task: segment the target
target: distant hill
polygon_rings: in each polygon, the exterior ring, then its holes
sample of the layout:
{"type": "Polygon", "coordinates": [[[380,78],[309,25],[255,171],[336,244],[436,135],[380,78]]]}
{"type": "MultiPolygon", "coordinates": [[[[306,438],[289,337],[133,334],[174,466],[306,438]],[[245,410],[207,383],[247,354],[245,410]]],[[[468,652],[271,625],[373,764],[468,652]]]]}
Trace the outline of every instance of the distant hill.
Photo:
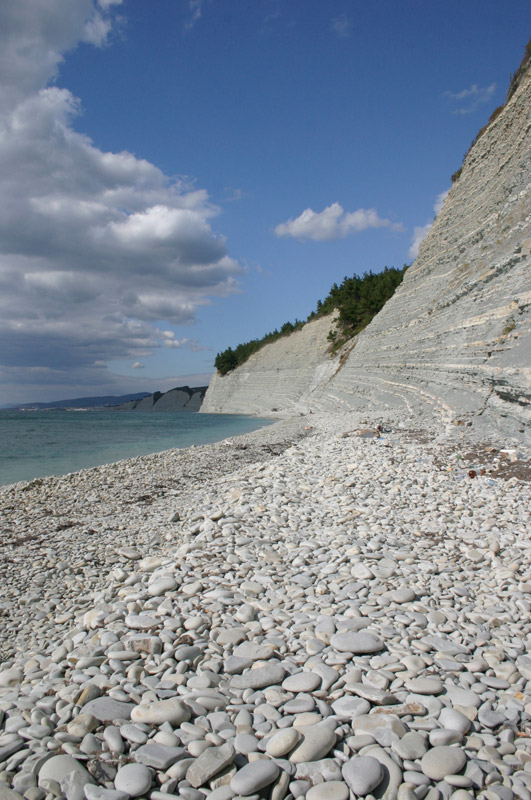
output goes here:
{"type": "Polygon", "coordinates": [[[19,404],[10,404],[3,407],[6,410],[19,410],[34,409],[38,410],[57,409],[101,408],[109,406],[119,406],[126,402],[138,400],[149,396],[149,392],[139,392],[120,396],[106,396],[86,397],[46,402],[35,402],[19,404]]]}
{"type": "Polygon", "coordinates": [[[166,412],[181,411],[198,412],[201,406],[207,389],[207,386],[191,388],[188,386],[177,387],[164,393],[159,392],[134,400],[128,401],[119,406],[118,411],[166,412]]]}

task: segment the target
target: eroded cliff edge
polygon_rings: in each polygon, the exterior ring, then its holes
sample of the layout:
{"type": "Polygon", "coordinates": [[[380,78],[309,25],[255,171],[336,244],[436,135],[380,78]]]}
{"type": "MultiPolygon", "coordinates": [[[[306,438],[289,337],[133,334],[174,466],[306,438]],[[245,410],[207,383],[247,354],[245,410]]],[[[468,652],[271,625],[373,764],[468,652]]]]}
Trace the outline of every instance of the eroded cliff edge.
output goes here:
{"type": "Polygon", "coordinates": [[[528,59],[519,75],[519,82],[506,104],[469,151],[458,178],[397,292],[354,343],[350,353],[332,360],[326,351],[330,319],[317,320],[289,337],[267,346],[226,377],[214,376],[201,411],[268,414],[273,410],[299,412],[364,408],[382,412],[389,408],[402,409],[408,414],[427,409],[449,421],[488,421],[507,433],[522,436],[531,420],[531,76],[528,59]]]}

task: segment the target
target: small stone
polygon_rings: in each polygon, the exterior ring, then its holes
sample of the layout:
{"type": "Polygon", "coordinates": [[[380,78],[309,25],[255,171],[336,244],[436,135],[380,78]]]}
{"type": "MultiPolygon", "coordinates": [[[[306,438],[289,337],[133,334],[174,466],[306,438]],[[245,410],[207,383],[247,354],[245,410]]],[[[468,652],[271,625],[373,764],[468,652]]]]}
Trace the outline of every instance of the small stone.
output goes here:
{"type": "Polygon", "coordinates": [[[316,673],[310,672],[300,672],[286,678],[282,683],[282,688],[288,691],[296,693],[303,692],[311,692],[321,685],[321,678],[316,673]]]}
{"type": "Polygon", "coordinates": [[[39,787],[58,796],[63,794],[62,782],[69,776],[73,774],[76,775],[82,785],[89,783],[94,783],[92,776],[79,761],[69,755],[57,755],[50,758],[43,763],[38,774],[38,783],[39,787]]]}
{"type": "Polygon", "coordinates": [[[204,784],[228,766],[232,764],[235,756],[235,749],[231,744],[227,743],[218,747],[210,747],[204,750],[201,754],[192,764],[186,772],[186,779],[193,787],[198,788],[204,784]]]}
{"type": "Polygon", "coordinates": [[[242,675],[235,675],[231,680],[231,687],[235,689],[246,689],[248,688],[257,689],[281,683],[286,675],[286,670],[281,664],[272,664],[250,670],[242,675]]]}
{"type": "Polygon", "coordinates": [[[375,635],[365,632],[355,632],[350,631],[343,633],[337,633],[332,636],[330,643],[332,647],[340,652],[346,652],[354,654],[371,654],[385,649],[384,643],[375,635]]]}
{"type": "Polygon", "coordinates": [[[276,763],[268,759],[259,759],[248,764],[238,771],[231,780],[230,787],[237,795],[246,796],[254,794],[275,781],[280,773],[280,769],[276,763]]]}
{"type": "Polygon", "coordinates": [[[120,768],[117,773],[114,782],[116,789],[125,793],[132,797],[139,797],[146,793],[150,788],[152,783],[152,775],[149,769],[145,766],[141,764],[134,764],[130,763],[120,768]]]}
{"type": "Polygon", "coordinates": [[[169,699],[152,702],[135,706],[131,712],[131,718],[133,722],[159,725],[167,722],[176,727],[189,720],[191,715],[189,709],[179,700],[173,697],[169,699]]]}
{"type": "Polygon", "coordinates": [[[183,748],[179,747],[166,746],[157,742],[149,742],[133,752],[134,757],[136,761],[149,767],[164,771],[184,755],[185,751],[183,748]]]}
{"type": "Polygon", "coordinates": [[[350,788],[357,796],[364,796],[372,792],[382,781],[384,777],[384,769],[381,763],[376,759],[369,756],[355,756],[343,765],[342,770],[343,777],[350,788]]]}
{"type": "Polygon", "coordinates": [[[342,781],[328,781],[324,783],[315,785],[310,788],[306,795],[306,800],[348,800],[349,796],[349,789],[346,783],[342,781]]]}
{"type": "Polygon", "coordinates": [[[275,758],[281,758],[285,756],[299,743],[302,738],[302,734],[294,728],[284,728],[276,733],[267,741],[266,748],[266,753],[275,758]]]}
{"type": "Polygon", "coordinates": [[[120,719],[129,719],[131,716],[131,712],[135,707],[133,703],[124,702],[105,696],[92,700],[83,706],[84,713],[91,715],[101,722],[109,722],[120,719]]]}
{"type": "Polygon", "coordinates": [[[318,724],[300,729],[303,736],[302,741],[298,744],[289,757],[290,762],[297,764],[302,762],[319,760],[325,757],[335,745],[337,737],[333,729],[328,724],[318,724]]]}
{"type": "Polygon", "coordinates": [[[466,754],[461,748],[452,746],[436,746],[428,751],[422,758],[421,763],[422,772],[428,777],[434,780],[442,780],[446,775],[459,773],[466,764],[466,754]]]}
{"type": "Polygon", "coordinates": [[[355,696],[345,695],[332,703],[332,711],[338,716],[340,720],[351,720],[362,715],[368,714],[370,707],[370,703],[366,700],[355,696]]]}
{"type": "Polygon", "coordinates": [[[434,677],[421,677],[406,681],[406,687],[410,692],[423,695],[439,695],[443,690],[443,685],[441,679],[434,677]]]}

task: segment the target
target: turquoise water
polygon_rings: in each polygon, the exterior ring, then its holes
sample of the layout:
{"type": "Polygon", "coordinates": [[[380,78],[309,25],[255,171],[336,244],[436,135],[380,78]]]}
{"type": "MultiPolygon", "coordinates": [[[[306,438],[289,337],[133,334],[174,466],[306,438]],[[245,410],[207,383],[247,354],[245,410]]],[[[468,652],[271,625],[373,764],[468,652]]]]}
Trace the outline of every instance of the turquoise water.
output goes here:
{"type": "Polygon", "coordinates": [[[93,411],[77,412],[53,411],[0,411],[0,485],[51,475],[59,475],[128,458],[170,449],[206,444],[251,431],[270,424],[271,420],[242,416],[187,413],[93,411]]]}

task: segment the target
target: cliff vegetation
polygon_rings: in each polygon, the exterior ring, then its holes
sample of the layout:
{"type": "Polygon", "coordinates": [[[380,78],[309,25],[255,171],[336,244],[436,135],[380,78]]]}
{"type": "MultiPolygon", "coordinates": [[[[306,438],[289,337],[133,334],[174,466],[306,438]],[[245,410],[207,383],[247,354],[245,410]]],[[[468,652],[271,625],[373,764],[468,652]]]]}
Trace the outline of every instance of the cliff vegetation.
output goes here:
{"type": "Polygon", "coordinates": [[[407,265],[401,268],[386,267],[379,273],[367,272],[362,276],[345,277],[341,284],[334,283],[324,301],[318,300],[316,308],[305,321],[286,322],[281,328],[265,335],[261,338],[240,344],[234,349],[230,347],[216,355],[215,366],[220,374],[224,375],[246,362],[249,357],[266,345],[303,327],[305,323],[338,310],[337,330],[330,331],[329,337],[334,351],[352,337],[361,331],[381,309],[394,293],[403,278],[407,265]]]}

